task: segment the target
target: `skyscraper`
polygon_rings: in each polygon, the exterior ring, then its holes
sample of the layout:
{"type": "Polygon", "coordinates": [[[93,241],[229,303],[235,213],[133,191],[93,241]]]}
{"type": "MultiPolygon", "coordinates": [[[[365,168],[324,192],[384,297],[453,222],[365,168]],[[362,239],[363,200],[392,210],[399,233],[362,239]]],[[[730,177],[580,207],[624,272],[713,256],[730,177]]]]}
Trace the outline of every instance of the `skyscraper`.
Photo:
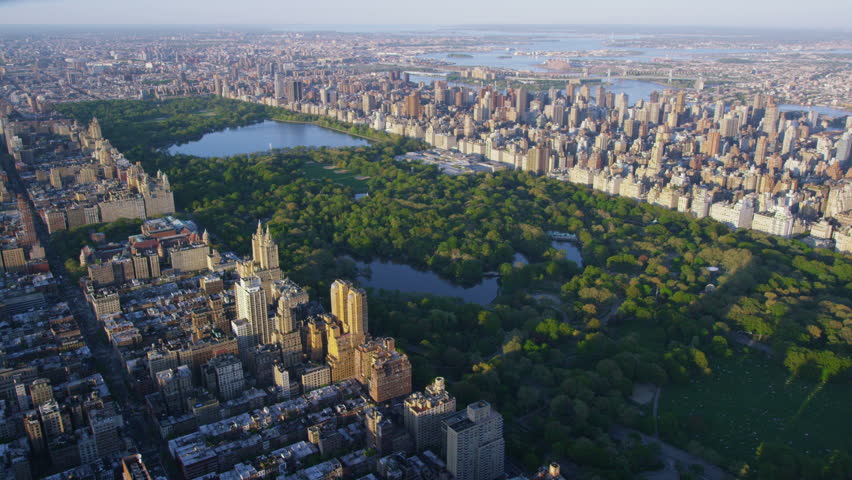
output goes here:
{"type": "Polygon", "coordinates": [[[281,99],[284,95],[284,83],[283,78],[277,72],[274,77],[274,95],[276,99],[281,99]]]}
{"type": "Polygon", "coordinates": [[[782,142],[782,149],[781,151],[782,155],[791,153],[793,149],[797,134],[795,125],[792,124],[785,130],[782,142]]]}
{"type": "Polygon", "coordinates": [[[40,455],[45,450],[46,446],[45,436],[39,419],[38,414],[35,410],[31,410],[23,414],[23,420],[24,428],[30,441],[30,443],[32,450],[36,455],[40,455]]]}
{"type": "Polygon", "coordinates": [[[295,312],[300,306],[308,303],[309,299],[307,293],[299,286],[287,278],[286,280],[274,282],[274,292],[278,296],[275,323],[277,341],[281,348],[283,363],[285,367],[293,366],[301,360],[302,348],[301,334],[295,322],[295,312]]]}
{"type": "Polygon", "coordinates": [[[237,338],[237,342],[240,359],[244,364],[248,364],[250,353],[254,347],[259,343],[252,332],[252,328],[248,321],[244,319],[239,318],[231,321],[231,328],[233,335],[237,338]]]}
{"type": "Polygon", "coordinates": [[[264,232],[260,221],[258,225],[257,231],[252,235],[252,259],[258,264],[260,269],[267,270],[279,268],[279,264],[278,247],[271,236],[268,223],[264,232]]]}
{"type": "Polygon", "coordinates": [[[303,86],[300,81],[291,79],[286,81],[285,86],[285,92],[287,100],[291,102],[298,101],[302,100],[303,92],[303,86]]]}
{"type": "Polygon", "coordinates": [[[488,402],[480,401],[469,405],[465,410],[449,416],[442,421],[441,428],[447,467],[457,480],[492,480],[504,474],[504,454],[503,421],[502,416],[492,408],[488,402]]]}
{"type": "Polygon", "coordinates": [[[406,115],[413,118],[419,118],[422,112],[422,108],[419,90],[414,90],[410,95],[405,98],[405,107],[406,115]]]}
{"type": "Polygon", "coordinates": [[[265,231],[260,221],[256,231],[252,237],[252,259],[241,261],[237,263],[237,271],[240,277],[256,276],[260,278],[267,300],[275,299],[272,283],[281,279],[282,273],[279,264],[278,247],[273,239],[268,224],[265,231]]]}
{"type": "Polygon", "coordinates": [[[852,134],[848,131],[846,131],[836,145],[836,149],[835,160],[841,164],[847,161],[852,153],[852,134]]]}
{"type": "Polygon", "coordinates": [[[368,331],[367,324],[367,302],[366,293],[363,289],[357,288],[350,288],[347,294],[346,309],[346,321],[348,332],[353,334],[358,338],[362,338],[366,336],[368,331]]]}
{"type": "Polygon", "coordinates": [[[717,156],[719,152],[720,146],[721,135],[719,131],[714,129],[708,132],[704,147],[703,149],[705,154],[709,157],[713,157],[717,156]]]}
{"type": "Polygon", "coordinates": [[[524,87],[520,87],[515,91],[516,96],[515,101],[515,108],[520,116],[525,115],[529,109],[529,105],[528,94],[524,87]]]}
{"type": "Polygon", "coordinates": [[[266,293],[262,286],[260,278],[255,276],[241,278],[234,286],[236,299],[236,308],[237,318],[245,320],[250,324],[252,333],[256,338],[257,342],[262,344],[271,343],[273,340],[273,326],[268,316],[267,309],[266,293]]]}
{"type": "MultiPolygon", "coordinates": [[[[357,288],[350,282],[342,280],[336,280],[331,287],[331,298],[332,314],[341,322],[344,334],[351,333],[362,337],[366,336],[368,330],[367,325],[367,302],[366,293],[363,289],[357,288]]],[[[363,343],[363,338],[362,340],[356,343],[363,343]]]]}
{"type": "Polygon", "coordinates": [[[766,108],[763,120],[762,126],[762,130],[767,133],[771,134],[777,132],[777,124],[780,116],[778,107],[774,105],[771,105],[766,108]]]}
{"type": "Polygon", "coordinates": [[[755,164],[759,165],[763,164],[766,158],[768,140],[766,136],[762,136],[757,139],[756,144],[754,159],[755,164]]]}

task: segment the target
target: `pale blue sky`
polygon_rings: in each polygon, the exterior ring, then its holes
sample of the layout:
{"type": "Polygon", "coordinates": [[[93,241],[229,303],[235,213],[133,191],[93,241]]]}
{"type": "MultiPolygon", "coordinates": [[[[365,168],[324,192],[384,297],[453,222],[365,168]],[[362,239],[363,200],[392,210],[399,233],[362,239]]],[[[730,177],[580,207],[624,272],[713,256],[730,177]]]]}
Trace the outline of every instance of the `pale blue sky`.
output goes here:
{"type": "Polygon", "coordinates": [[[0,0],[0,24],[311,24],[481,24],[485,23],[699,25],[822,28],[849,28],[852,17],[852,0],[704,0],[606,0],[602,1],[540,0],[507,1],[481,0],[272,0],[0,0]]]}

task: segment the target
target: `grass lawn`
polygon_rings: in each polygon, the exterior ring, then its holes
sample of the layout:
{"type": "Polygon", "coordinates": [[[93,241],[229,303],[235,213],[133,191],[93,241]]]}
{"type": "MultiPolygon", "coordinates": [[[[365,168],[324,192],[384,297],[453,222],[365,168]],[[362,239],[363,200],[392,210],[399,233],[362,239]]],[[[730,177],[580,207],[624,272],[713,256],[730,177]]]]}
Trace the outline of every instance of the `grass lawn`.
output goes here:
{"type": "Polygon", "coordinates": [[[849,450],[852,446],[852,438],[849,434],[849,417],[852,394],[852,386],[847,383],[830,383],[822,386],[817,383],[791,379],[784,368],[758,354],[741,354],[731,359],[711,361],[713,372],[710,376],[696,379],[689,384],[663,387],[658,414],[672,413],[679,417],[681,425],[686,425],[690,417],[703,420],[704,430],[693,435],[700,443],[715,450],[730,460],[751,461],[757,448],[762,441],[783,442],[802,452],[821,454],[830,449],[849,450]]]}
{"type": "Polygon", "coordinates": [[[367,180],[357,180],[358,174],[353,172],[344,172],[338,173],[337,169],[327,169],[325,165],[309,162],[303,165],[301,169],[307,177],[318,179],[328,179],[351,188],[357,193],[364,193],[368,192],[367,180]]]}

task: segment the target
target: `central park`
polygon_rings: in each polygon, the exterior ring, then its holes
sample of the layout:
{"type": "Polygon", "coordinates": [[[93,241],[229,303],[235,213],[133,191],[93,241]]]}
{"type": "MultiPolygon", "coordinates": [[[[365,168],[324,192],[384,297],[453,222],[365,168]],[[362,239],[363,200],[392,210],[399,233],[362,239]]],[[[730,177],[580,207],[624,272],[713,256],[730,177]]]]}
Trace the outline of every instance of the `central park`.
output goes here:
{"type": "MultiPolygon", "coordinates": [[[[371,331],[396,338],[398,347],[410,356],[416,387],[442,375],[461,404],[485,398],[504,415],[508,454],[531,469],[554,458],[579,465],[579,478],[630,478],[637,473],[660,468],[657,448],[631,436],[617,441],[614,429],[627,429],[654,436],[733,473],[760,478],[843,478],[852,472],[847,402],[852,396],[852,262],[848,256],[748,230],[732,231],[722,224],[517,170],[448,177],[432,166],[394,161],[395,156],[426,147],[420,142],[339,122],[221,98],[205,97],[154,102],[110,101],[57,105],[58,110],[82,123],[99,118],[105,138],[150,173],[161,170],[169,175],[179,213],[209,227],[214,244],[243,254],[258,220],[266,221],[280,247],[282,271],[322,299],[334,278],[358,278],[358,263],[380,259],[431,273],[462,288],[476,285],[488,275],[500,275],[496,298],[488,304],[467,303],[458,298],[392,290],[370,290],[371,331]],[[169,148],[224,129],[257,124],[267,120],[308,123],[370,141],[339,148],[291,147],[218,157],[170,153],[169,148]],[[582,267],[553,245],[549,231],[569,233],[577,237],[582,267]],[[650,402],[635,401],[636,388],[652,388],[658,398],[650,402]]],[[[76,258],[93,226],[55,234],[52,240],[71,274],[83,273],[76,258]]],[[[114,240],[125,237],[139,225],[123,221],[96,227],[114,240]]],[[[684,475],[700,475],[699,469],[686,466],[684,475]]]]}

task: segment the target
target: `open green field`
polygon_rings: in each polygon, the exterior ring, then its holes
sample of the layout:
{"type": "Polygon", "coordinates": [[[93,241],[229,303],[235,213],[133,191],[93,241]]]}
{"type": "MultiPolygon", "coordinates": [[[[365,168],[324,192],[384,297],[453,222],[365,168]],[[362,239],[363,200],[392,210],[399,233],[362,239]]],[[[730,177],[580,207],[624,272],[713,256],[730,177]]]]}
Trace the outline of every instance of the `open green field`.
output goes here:
{"type": "Polygon", "coordinates": [[[310,162],[306,162],[300,169],[304,172],[307,177],[317,179],[328,179],[334,182],[350,187],[357,193],[364,193],[368,192],[367,179],[359,180],[357,173],[349,172],[344,172],[338,173],[339,169],[328,169],[326,165],[310,162]]]}
{"type": "Polygon", "coordinates": [[[852,384],[832,383],[822,386],[817,383],[791,379],[785,370],[759,354],[742,354],[726,360],[712,362],[713,373],[708,377],[695,379],[686,385],[671,385],[663,388],[659,406],[659,416],[672,412],[679,418],[681,425],[693,425],[692,437],[730,460],[751,461],[761,441],[782,442],[803,453],[821,454],[832,449],[849,449],[852,445],[852,438],[849,434],[849,416],[852,398],[852,384]]]}

